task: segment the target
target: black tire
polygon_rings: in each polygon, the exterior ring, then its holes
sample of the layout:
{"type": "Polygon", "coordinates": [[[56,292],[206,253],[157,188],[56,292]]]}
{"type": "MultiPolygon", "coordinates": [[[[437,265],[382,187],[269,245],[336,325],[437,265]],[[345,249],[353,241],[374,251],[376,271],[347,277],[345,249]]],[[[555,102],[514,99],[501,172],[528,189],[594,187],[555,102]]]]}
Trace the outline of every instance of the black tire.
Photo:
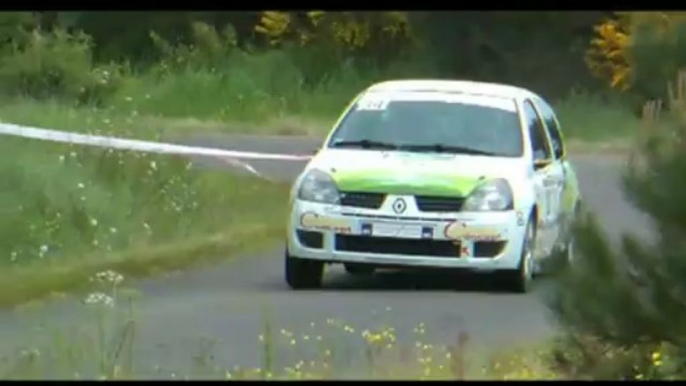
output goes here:
{"type": "Polygon", "coordinates": [[[302,289],[312,289],[321,288],[323,279],[324,267],[324,263],[316,260],[303,259],[291,256],[290,256],[286,250],[285,257],[285,275],[286,281],[290,288],[295,290],[302,289]]]}
{"type": "Polygon", "coordinates": [[[526,260],[530,258],[533,262],[533,255],[534,251],[529,249],[535,247],[536,233],[535,217],[532,215],[528,222],[524,242],[520,256],[520,260],[517,268],[506,272],[506,281],[509,289],[517,293],[528,293],[531,289],[534,276],[533,273],[533,264],[526,260]],[[534,246],[531,245],[533,242],[534,246]]]}
{"type": "Polygon", "coordinates": [[[347,273],[352,275],[359,276],[368,276],[373,274],[376,270],[374,266],[365,264],[348,263],[343,265],[347,273]]]}

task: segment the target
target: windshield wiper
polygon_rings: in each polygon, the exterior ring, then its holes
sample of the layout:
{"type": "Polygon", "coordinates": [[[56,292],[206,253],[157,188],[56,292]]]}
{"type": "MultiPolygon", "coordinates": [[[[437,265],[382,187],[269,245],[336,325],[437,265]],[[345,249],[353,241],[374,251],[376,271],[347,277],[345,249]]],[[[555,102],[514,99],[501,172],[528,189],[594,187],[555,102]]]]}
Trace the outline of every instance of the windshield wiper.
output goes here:
{"type": "Polygon", "coordinates": [[[370,148],[379,149],[397,149],[398,147],[397,145],[390,143],[365,139],[363,140],[352,140],[346,141],[346,140],[335,142],[331,145],[334,147],[361,147],[367,149],[372,149],[370,148]]]}
{"type": "Polygon", "coordinates": [[[499,154],[492,152],[466,147],[446,145],[435,143],[437,144],[421,145],[402,145],[398,147],[404,150],[415,151],[422,151],[444,153],[456,153],[478,155],[483,155],[496,156],[499,154]]]}

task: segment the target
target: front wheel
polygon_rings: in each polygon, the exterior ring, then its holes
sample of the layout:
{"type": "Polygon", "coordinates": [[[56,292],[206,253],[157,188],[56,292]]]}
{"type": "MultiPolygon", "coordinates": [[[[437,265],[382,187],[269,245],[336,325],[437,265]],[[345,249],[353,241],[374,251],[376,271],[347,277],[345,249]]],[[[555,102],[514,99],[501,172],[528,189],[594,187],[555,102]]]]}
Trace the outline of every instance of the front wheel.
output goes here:
{"type": "Polygon", "coordinates": [[[370,265],[360,264],[349,263],[343,265],[347,273],[352,275],[359,276],[367,276],[372,275],[375,271],[375,267],[370,265]]]}
{"type": "Polygon", "coordinates": [[[285,275],[286,281],[290,288],[295,290],[300,289],[311,289],[320,288],[322,285],[324,269],[324,264],[320,261],[298,258],[289,255],[288,250],[285,253],[285,275]]]}
{"type": "Polygon", "coordinates": [[[558,256],[559,264],[564,268],[570,268],[574,266],[575,262],[575,252],[576,236],[573,227],[575,221],[581,217],[583,208],[580,201],[575,207],[574,216],[567,224],[565,236],[565,243],[558,256]]]}
{"type": "Polygon", "coordinates": [[[534,253],[536,238],[535,218],[532,216],[529,220],[524,236],[524,240],[521,253],[520,261],[517,268],[511,271],[507,272],[507,284],[513,290],[518,293],[526,293],[530,291],[533,280],[534,266],[534,253]]]}

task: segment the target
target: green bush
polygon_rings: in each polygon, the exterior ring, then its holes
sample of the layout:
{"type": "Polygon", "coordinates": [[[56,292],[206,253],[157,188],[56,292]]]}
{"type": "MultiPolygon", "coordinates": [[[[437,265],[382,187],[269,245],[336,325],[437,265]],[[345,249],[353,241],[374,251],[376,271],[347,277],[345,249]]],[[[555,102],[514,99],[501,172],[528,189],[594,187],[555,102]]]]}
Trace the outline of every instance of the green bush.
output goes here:
{"type": "MultiPolygon", "coordinates": [[[[686,213],[683,203],[683,193],[686,189],[686,122],[682,100],[671,103],[673,109],[671,120],[663,120],[659,126],[655,125],[655,116],[647,116],[643,139],[629,166],[625,178],[625,188],[627,195],[637,208],[651,217],[655,226],[657,238],[651,241],[642,240],[630,235],[624,235],[621,251],[613,250],[592,215],[586,215],[577,227],[577,264],[557,281],[557,290],[552,307],[569,333],[560,355],[574,376],[596,379],[600,377],[618,379],[652,378],[663,379],[683,378],[686,373],[686,285],[683,279],[686,274],[686,213]],[[576,354],[576,362],[568,358],[576,354]],[[589,345],[590,340],[594,342],[596,349],[589,345]]],[[[679,96],[686,97],[686,83],[682,82],[679,96]]]]}
{"type": "Polygon", "coordinates": [[[668,96],[664,85],[676,77],[679,71],[686,68],[686,20],[683,12],[651,12],[624,12],[619,14],[629,32],[628,40],[623,53],[627,60],[630,67],[629,83],[631,87],[631,93],[641,97],[642,101],[661,99],[666,99],[668,96]]]}
{"type": "Polygon", "coordinates": [[[156,50],[159,61],[157,65],[153,66],[153,70],[160,75],[169,75],[175,72],[193,70],[210,70],[215,73],[228,63],[232,52],[236,49],[237,44],[235,31],[232,26],[228,25],[220,32],[208,24],[200,22],[196,22],[191,25],[192,34],[190,38],[191,42],[187,44],[180,43],[175,46],[152,30],[150,36],[153,46],[156,50]]]}
{"type": "Polygon", "coordinates": [[[70,101],[101,103],[119,86],[123,77],[122,66],[114,64],[96,66],[92,59],[92,40],[83,33],[71,34],[59,29],[49,33],[36,30],[29,32],[23,44],[14,43],[0,59],[0,91],[9,96],[20,95],[40,99],[57,97],[70,101]]]}

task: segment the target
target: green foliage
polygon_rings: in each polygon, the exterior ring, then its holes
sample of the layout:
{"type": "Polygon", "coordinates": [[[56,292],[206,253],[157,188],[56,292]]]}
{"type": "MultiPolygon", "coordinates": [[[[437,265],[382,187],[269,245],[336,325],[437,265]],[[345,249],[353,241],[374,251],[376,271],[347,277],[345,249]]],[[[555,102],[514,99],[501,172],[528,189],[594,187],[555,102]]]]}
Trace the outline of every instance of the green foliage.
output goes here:
{"type": "Polygon", "coordinates": [[[198,172],[184,159],[166,155],[153,155],[47,143],[6,137],[0,144],[0,151],[3,155],[0,165],[0,200],[3,210],[0,222],[0,255],[4,256],[0,264],[26,264],[44,259],[50,261],[79,257],[88,260],[103,254],[191,239],[250,224],[251,219],[276,214],[284,201],[277,200],[282,192],[278,186],[272,186],[253,179],[220,172],[198,172]],[[268,204],[250,205],[251,200],[266,196],[268,204]]]}
{"type": "Polygon", "coordinates": [[[154,47],[158,52],[161,61],[155,66],[162,74],[167,74],[182,70],[211,70],[215,72],[228,64],[229,59],[237,44],[235,31],[231,25],[226,25],[221,33],[211,26],[200,22],[193,22],[192,27],[192,34],[190,44],[181,43],[174,45],[153,31],[150,35],[154,47]]]}
{"type": "Polygon", "coordinates": [[[14,44],[0,59],[0,91],[7,95],[21,95],[41,99],[56,97],[83,103],[88,102],[99,103],[116,89],[122,79],[123,74],[121,66],[113,64],[98,66],[94,65],[91,54],[92,40],[84,34],[71,34],[61,30],[56,30],[50,33],[43,33],[38,30],[34,30],[28,34],[24,44],[14,44]]]}
{"type": "Polygon", "coordinates": [[[564,131],[566,137],[591,141],[612,141],[624,139],[640,131],[640,123],[631,107],[634,102],[629,96],[612,94],[603,95],[599,93],[592,94],[588,92],[573,90],[569,95],[555,104],[555,109],[564,131]]]}
{"type": "Polygon", "coordinates": [[[597,77],[605,79],[611,87],[624,90],[640,98],[642,103],[648,100],[663,99],[667,97],[664,85],[678,74],[686,65],[686,12],[661,12],[649,11],[647,12],[618,12],[614,17],[595,27],[598,37],[592,40],[591,47],[587,53],[587,59],[590,69],[597,77]]]}
{"type": "Polygon", "coordinates": [[[632,65],[632,87],[635,92],[647,99],[663,99],[667,97],[664,85],[676,77],[679,71],[686,68],[686,19],[665,16],[665,18],[651,19],[645,20],[635,16],[632,20],[634,25],[628,55],[632,65]]]}
{"type": "MultiPolygon", "coordinates": [[[[585,376],[596,379],[613,365],[612,378],[627,379],[645,377],[667,379],[671,377],[682,378],[686,373],[686,302],[686,287],[683,278],[686,273],[686,214],[683,205],[683,192],[686,187],[686,156],[683,150],[686,143],[686,121],[676,102],[671,105],[676,108],[670,120],[663,120],[659,128],[654,125],[654,117],[647,117],[646,136],[632,159],[625,178],[626,193],[636,207],[651,217],[655,225],[657,239],[649,241],[629,235],[624,236],[621,251],[613,250],[592,216],[585,217],[578,225],[576,234],[578,244],[577,265],[559,280],[553,308],[572,336],[586,336],[598,343],[603,350],[578,350],[583,344],[575,344],[577,354],[583,357],[584,363],[603,359],[608,366],[588,366],[575,370],[585,376]],[[624,352],[614,360],[603,357],[604,352],[617,353],[624,352]],[[671,358],[668,365],[665,359],[656,363],[655,355],[671,358]]],[[[683,84],[679,94],[682,98],[686,89],[683,84]]]]}

